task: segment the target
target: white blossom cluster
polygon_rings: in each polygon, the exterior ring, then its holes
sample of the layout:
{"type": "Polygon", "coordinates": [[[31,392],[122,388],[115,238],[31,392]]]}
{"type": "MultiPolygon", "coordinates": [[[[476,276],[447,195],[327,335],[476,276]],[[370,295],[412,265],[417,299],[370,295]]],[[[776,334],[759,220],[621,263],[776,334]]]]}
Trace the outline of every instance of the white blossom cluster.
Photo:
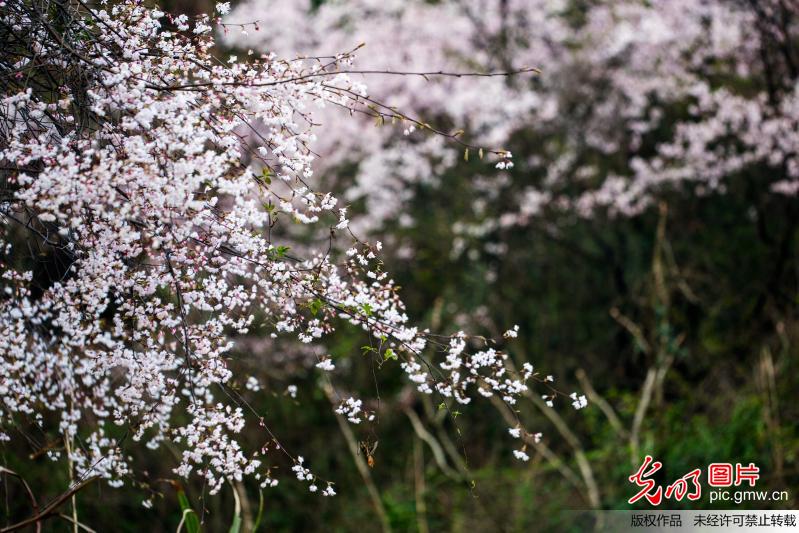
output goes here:
{"type": "Polygon", "coordinates": [[[460,403],[467,404],[472,400],[466,393],[467,387],[474,386],[479,394],[485,397],[490,397],[498,393],[505,402],[512,405],[516,403],[516,398],[528,390],[526,382],[533,373],[526,373],[520,378],[511,376],[506,369],[507,354],[490,348],[465,355],[466,341],[466,336],[464,332],[458,332],[451,340],[445,361],[440,364],[441,369],[448,371],[447,380],[436,384],[436,389],[443,397],[451,397],[460,403]]]}
{"type": "Polygon", "coordinates": [[[585,395],[579,395],[575,391],[568,396],[572,401],[572,406],[578,410],[586,407],[589,404],[585,395]]]}
{"type": "Polygon", "coordinates": [[[374,420],[374,414],[365,412],[361,409],[363,404],[362,400],[349,397],[341,402],[338,408],[336,408],[335,412],[344,416],[353,424],[358,424],[363,420],[369,421],[374,420]]]}

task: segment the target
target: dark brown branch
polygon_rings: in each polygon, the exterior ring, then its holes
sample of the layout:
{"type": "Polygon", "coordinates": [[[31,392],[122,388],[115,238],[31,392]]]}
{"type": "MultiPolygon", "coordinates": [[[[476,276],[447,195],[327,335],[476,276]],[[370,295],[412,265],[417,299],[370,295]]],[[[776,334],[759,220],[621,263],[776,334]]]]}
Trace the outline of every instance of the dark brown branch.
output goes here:
{"type": "Polygon", "coordinates": [[[19,530],[33,525],[37,525],[44,520],[53,516],[57,515],[58,508],[71,498],[75,494],[87,486],[98,478],[97,476],[92,476],[73,486],[68,490],[56,498],[39,513],[29,518],[4,528],[0,529],[0,533],[6,533],[19,530]]]}
{"type": "Polygon", "coordinates": [[[360,70],[338,70],[314,72],[294,77],[259,83],[250,83],[246,81],[193,83],[176,85],[162,86],[147,84],[147,88],[161,91],[184,90],[191,90],[210,87],[229,86],[265,87],[301,81],[312,78],[332,76],[343,74],[351,75],[355,74],[368,75],[419,76],[425,78],[439,76],[460,78],[465,77],[506,77],[526,73],[541,74],[540,69],[533,67],[525,67],[520,69],[511,71],[473,72],[425,71],[360,70]]]}

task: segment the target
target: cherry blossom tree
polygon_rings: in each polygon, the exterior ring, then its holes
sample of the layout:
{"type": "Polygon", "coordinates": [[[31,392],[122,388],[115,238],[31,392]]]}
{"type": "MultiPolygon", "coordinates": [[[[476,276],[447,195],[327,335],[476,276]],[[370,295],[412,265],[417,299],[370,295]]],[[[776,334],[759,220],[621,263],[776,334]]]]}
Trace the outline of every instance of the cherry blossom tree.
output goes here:
{"type": "MultiPolygon", "coordinates": [[[[541,65],[544,71],[536,77],[462,79],[438,76],[424,78],[378,77],[369,80],[371,94],[433,123],[463,128],[465,138],[511,149],[524,138],[540,139],[539,146],[516,161],[517,173],[483,174],[490,185],[474,179],[477,211],[490,189],[511,189],[517,198],[515,209],[497,214],[485,223],[492,227],[525,224],[540,213],[567,212],[590,218],[598,214],[632,216],[647,210],[661,194],[671,191],[702,195],[725,192],[730,179],[758,168],[770,169],[770,176],[763,184],[764,194],[793,195],[798,191],[795,132],[796,124],[797,5],[789,1],[684,0],[601,2],[524,0],[408,1],[335,0],[320,3],[246,0],[228,18],[228,41],[243,48],[288,52],[339,49],[366,44],[356,64],[365,71],[400,70],[427,72],[464,69],[487,73],[541,65]],[[249,25],[270,6],[270,20],[249,25]]],[[[365,199],[365,214],[352,222],[358,228],[375,228],[402,215],[418,182],[437,184],[445,171],[462,172],[464,151],[406,127],[404,139],[394,129],[374,129],[369,136],[352,134],[357,125],[330,114],[322,123],[347,134],[326,137],[318,144],[325,168],[336,168],[347,162],[358,164],[354,187],[348,187],[347,200],[365,199]]],[[[461,231],[485,232],[490,228],[464,226],[461,231]]]]}
{"type": "MultiPolygon", "coordinates": [[[[359,327],[371,337],[370,353],[382,361],[396,361],[419,392],[466,404],[474,395],[497,396],[510,405],[538,379],[529,363],[517,373],[506,370],[505,355],[489,342],[460,333],[444,338],[410,325],[397,288],[380,263],[381,242],[362,243],[349,231],[346,209],[331,193],[314,190],[314,143],[324,142],[314,121],[331,109],[382,121],[399,120],[404,128],[434,129],[368,96],[365,86],[346,72],[352,69],[352,53],[298,58],[251,51],[244,57],[217,58],[213,34],[230,7],[220,3],[214,16],[173,16],[131,0],[97,6],[35,0],[2,2],[0,25],[3,41],[0,153],[3,184],[0,200],[2,294],[0,306],[0,438],[8,442],[32,427],[47,439],[41,446],[50,459],[67,461],[73,481],[72,492],[98,477],[117,487],[137,474],[126,448],[139,444],[155,450],[168,440],[181,448],[175,473],[201,476],[213,494],[227,481],[253,475],[265,486],[278,484],[269,465],[281,457],[310,491],[333,496],[334,486],[309,469],[309,462],[280,445],[278,429],[245,402],[232,383],[238,379],[257,392],[258,381],[239,375],[231,352],[237,339],[256,328],[273,338],[292,338],[302,345],[317,344],[339,326],[359,327]],[[262,427],[266,443],[239,442],[238,436],[247,423],[262,427]],[[303,232],[321,237],[311,241],[294,237],[303,232]]],[[[352,423],[368,423],[373,417],[358,398],[345,398],[335,409],[352,423]]],[[[323,375],[336,370],[332,358],[323,355],[316,366],[323,375]]],[[[485,149],[500,166],[509,166],[509,152],[485,149]]],[[[455,134],[429,137],[460,142],[455,134]]],[[[362,127],[353,119],[353,135],[362,127]]]]}

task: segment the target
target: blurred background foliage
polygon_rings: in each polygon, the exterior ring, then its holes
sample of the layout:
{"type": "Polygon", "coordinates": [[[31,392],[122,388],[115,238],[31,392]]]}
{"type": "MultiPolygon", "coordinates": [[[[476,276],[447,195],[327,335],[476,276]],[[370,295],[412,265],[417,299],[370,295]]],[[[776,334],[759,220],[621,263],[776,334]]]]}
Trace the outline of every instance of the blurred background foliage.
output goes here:
{"type": "MultiPolygon", "coordinates": [[[[757,489],[789,491],[789,501],[742,504],[739,508],[796,508],[799,491],[799,391],[797,298],[799,205],[792,198],[767,195],[751,172],[730,178],[726,194],[662,196],[658,205],[631,219],[598,216],[592,220],[554,211],[523,227],[515,226],[471,237],[453,231],[452,220],[479,223],[513,209],[513,199],[499,194],[478,213],[473,208],[473,184],[480,162],[463,162],[445,175],[439,185],[419,183],[408,212],[415,224],[388,224],[385,262],[397,281],[413,320],[434,331],[453,332],[468,326],[474,333],[497,338],[511,324],[519,324],[519,336],[506,346],[517,365],[530,360],[542,374],[555,374],[559,390],[587,394],[589,407],[575,412],[562,399],[553,411],[534,392],[518,412],[527,430],[544,433],[541,445],[528,445],[529,463],[518,462],[510,453],[515,444],[506,431],[512,415],[504,405],[481,401],[455,412],[442,409],[433,400],[413,395],[392,361],[348,365],[368,340],[355,330],[340,330],[327,344],[353,393],[372,400],[379,421],[369,426],[344,425],[332,414],[331,401],[315,383],[319,375],[275,345],[242,344],[237,361],[260,379],[263,391],[247,396],[289,449],[313,459],[313,468],[336,482],[337,497],[323,498],[285,476],[278,490],[261,489],[249,481],[229,486],[218,496],[208,496],[200,484],[176,479],[164,457],[129,446],[147,473],[132,486],[114,490],[99,483],[78,495],[80,519],[98,531],[174,531],[181,519],[180,492],[202,517],[204,531],[228,531],[238,498],[245,532],[259,519],[260,531],[566,531],[583,529],[570,510],[625,509],[636,488],[627,480],[648,453],[664,464],[655,477],[662,486],[709,462],[754,463],[762,470],[757,489]],[[494,255],[486,243],[507,242],[506,253],[494,255]],[[287,402],[286,386],[298,386],[297,400],[287,402]],[[455,257],[450,253],[456,244],[469,250],[455,257]],[[152,497],[153,510],[143,509],[141,501],[152,497]]],[[[57,470],[32,447],[24,450],[2,449],[4,465],[23,474],[42,502],[62,492],[68,473],[57,470]]],[[[30,512],[22,487],[9,477],[3,479],[4,508],[8,517],[26,517],[30,512]]],[[[542,144],[532,135],[519,135],[509,149],[516,154],[535,154],[542,144]]],[[[520,187],[544,179],[521,161],[509,174],[520,187]]],[[[706,486],[700,502],[669,502],[667,508],[731,508],[729,503],[710,504],[706,486]]],[[[211,5],[175,0],[166,7],[177,12],[206,10],[211,5]]],[[[256,444],[265,438],[257,426],[242,440],[256,444]]],[[[67,521],[49,521],[45,530],[69,530],[67,521]]],[[[342,168],[338,186],[345,187],[347,170],[342,168]]]]}

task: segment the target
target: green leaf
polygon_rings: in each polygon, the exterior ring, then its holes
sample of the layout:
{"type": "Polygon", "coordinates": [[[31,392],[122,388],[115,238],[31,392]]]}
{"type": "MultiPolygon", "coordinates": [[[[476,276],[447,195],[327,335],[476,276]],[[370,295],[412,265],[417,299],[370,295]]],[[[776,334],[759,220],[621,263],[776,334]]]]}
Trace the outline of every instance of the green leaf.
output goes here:
{"type": "Polygon", "coordinates": [[[258,529],[262,519],[263,514],[264,504],[263,492],[259,489],[259,501],[258,512],[252,528],[252,533],[255,533],[258,529]]]}
{"type": "Polygon", "coordinates": [[[200,533],[200,525],[199,518],[191,506],[185,492],[181,489],[178,489],[177,496],[181,510],[185,515],[185,519],[184,523],[186,528],[187,533],[200,533]]]}
{"type": "Polygon", "coordinates": [[[397,354],[390,348],[386,348],[384,352],[384,360],[391,360],[389,359],[397,360],[398,358],[397,354]]]}
{"type": "Polygon", "coordinates": [[[312,315],[316,316],[322,308],[323,308],[324,304],[320,299],[316,298],[309,303],[308,306],[312,314],[312,315]]]}
{"type": "Polygon", "coordinates": [[[233,521],[229,530],[229,533],[239,533],[240,531],[242,521],[240,515],[236,514],[233,519],[233,521]]]}
{"type": "MultiPolygon", "coordinates": [[[[233,491],[234,500],[235,504],[234,509],[234,515],[232,523],[229,530],[229,533],[239,533],[241,526],[241,505],[239,492],[231,480],[230,484],[233,491]]],[[[242,490],[245,490],[242,485],[242,490]]]]}
{"type": "Polygon", "coordinates": [[[274,247],[269,250],[269,254],[271,259],[275,260],[284,258],[291,247],[281,245],[281,246],[274,247]]]}

